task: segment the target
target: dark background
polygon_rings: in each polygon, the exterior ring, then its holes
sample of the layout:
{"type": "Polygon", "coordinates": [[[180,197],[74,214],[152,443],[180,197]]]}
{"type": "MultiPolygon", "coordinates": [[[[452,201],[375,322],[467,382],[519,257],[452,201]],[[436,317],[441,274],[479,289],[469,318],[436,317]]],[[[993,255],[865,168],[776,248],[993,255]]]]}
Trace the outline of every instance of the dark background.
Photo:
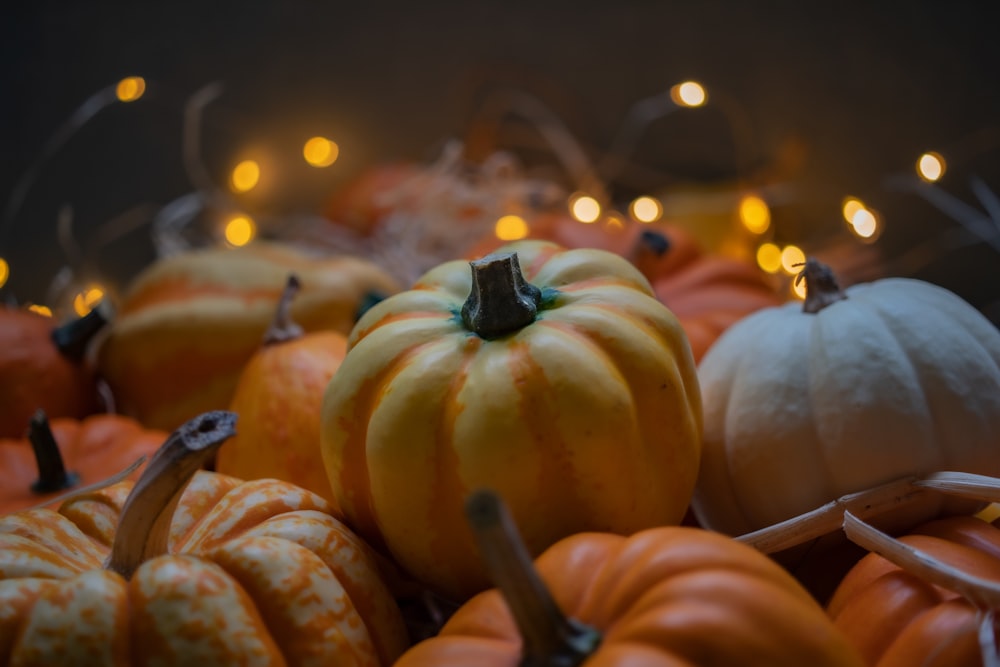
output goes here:
{"type": "MultiPolygon", "coordinates": [[[[55,222],[60,206],[72,205],[75,233],[85,244],[102,223],[141,203],[161,206],[192,189],[181,161],[181,114],[186,98],[211,81],[223,82],[224,92],[205,119],[205,163],[220,183],[239,156],[250,148],[268,153],[282,168],[282,182],[261,195],[274,210],[320,210],[329,193],[365,167],[392,159],[431,160],[447,139],[467,136],[479,103],[488,91],[507,86],[529,91],[549,104],[587,148],[598,153],[608,145],[631,104],[687,78],[698,79],[710,90],[709,106],[662,120],[650,128],[636,159],[666,183],[723,184],[777,172],[793,194],[775,217],[775,240],[801,243],[844,235],[839,202],[846,194],[860,196],[885,215],[886,231],[877,243],[890,273],[917,276],[952,288],[1000,323],[1000,253],[988,244],[946,233],[958,223],[922,196],[886,185],[893,174],[911,174],[915,158],[925,150],[940,150],[950,165],[940,191],[984,211],[970,186],[973,178],[1000,192],[1000,54],[988,2],[690,2],[623,0],[605,3],[492,1],[444,2],[179,2],[23,2],[0,13],[0,201],[6,202],[62,123],[92,94],[127,75],[143,75],[150,86],[142,101],[103,110],[42,162],[14,217],[0,221],[0,252],[13,269],[4,296],[22,301],[39,301],[65,259],[55,242],[55,222]],[[313,170],[296,161],[302,137],[320,133],[339,141],[342,157],[328,170],[313,170]]],[[[139,229],[100,251],[107,273],[122,282],[154,256],[146,231],[139,229]]],[[[648,185],[620,183],[620,197],[648,185]]],[[[982,223],[986,233],[1000,234],[996,220],[982,223]]]]}

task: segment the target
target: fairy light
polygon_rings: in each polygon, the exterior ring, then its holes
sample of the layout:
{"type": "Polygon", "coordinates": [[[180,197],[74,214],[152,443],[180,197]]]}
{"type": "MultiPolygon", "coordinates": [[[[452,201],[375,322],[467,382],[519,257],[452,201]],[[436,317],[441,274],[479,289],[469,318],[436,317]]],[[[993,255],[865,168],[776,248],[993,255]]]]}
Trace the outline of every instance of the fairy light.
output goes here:
{"type": "Polygon", "coordinates": [[[772,243],[764,243],[759,246],[756,253],[756,260],[759,267],[766,272],[773,274],[778,272],[782,266],[782,252],[780,247],[772,243]]]}
{"type": "Polygon", "coordinates": [[[792,295],[800,300],[804,300],[806,297],[806,280],[793,280],[790,288],[792,295]]]}
{"type": "Polygon", "coordinates": [[[103,288],[98,285],[92,285],[83,289],[75,295],[73,302],[73,308],[77,315],[82,317],[86,315],[104,298],[105,292],[103,288]]]}
{"type": "Polygon", "coordinates": [[[52,317],[52,310],[48,306],[37,304],[33,304],[28,306],[28,310],[30,311],[46,317],[52,317]]]}
{"type": "Polygon", "coordinates": [[[787,273],[791,275],[795,275],[799,273],[801,269],[801,265],[805,262],[806,258],[804,253],[798,246],[792,245],[787,245],[781,251],[781,268],[787,273]]]}
{"type": "Polygon", "coordinates": [[[244,160],[237,164],[232,171],[231,180],[232,189],[236,192],[246,192],[254,188],[258,183],[260,176],[260,168],[258,163],[253,160],[244,160]]]}
{"type": "Polygon", "coordinates": [[[946,169],[946,164],[942,156],[935,152],[927,152],[920,156],[916,164],[916,170],[921,179],[927,182],[935,182],[941,178],[944,174],[946,169]]]}
{"type": "Polygon", "coordinates": [[[707,95],[705,89],[700,83],[693,81],[687,81],[674,85],[670,90],[671,98],[676,105],[687,107],[698,107],[704,105],[707,100],[707,95]]]}
{"type": "Polygon", "coordinates": [[[244,215],[237,215],[228,220],[224,229],[224,236],[226,241],[230,246],[237,247],[243,246],[250,242],[256,235],[256,225],[252,219],[244,215]]]}
{"type": "Polygon", "coordinates": [[[584,223],[594,223],[600,218],[601,212],[601,207],[598,201],[589,195],[577,194],[570,198],[569,206],[571,215],[578,221],[584,223]]]}
{"type": "Polygon", "coordinates": [[[739,217],[743,225],[750,231],[755,234],[763,234],[769,228],[771,220],[770,210],[766,202],[756,195],[748,195],[743,197],[739,204],[739,217]]]}
{"type": "Polygon", "coordinates": [[[0,257],[0,289],[5,285],[9,278],[10,272],[10,268],[8,262],[4,259],[0,257]]]}
{"type": "Polygon", "coordinates": [[[877,231],[879,226],[877,217],[874,213],[867,209],[860,209],[853,216],[850,223],[853,230],[858,236],[864,239],[869,239],[874,236],[877,231]]]}
{"type": "Polygon", "coordinates": [[[858,199],[854,197],[846,197],[842,203],[842,214],[845,221],[851,224],[858,211],[865,209],[865,205],[858,199]]]}
{"type": "Polygon", "coordinates": [[[141,77],[137,76],[132,76],[121,79],[116,86],[115,94],[118,100],[122,102],[132,102],[141,98],[145,92],[146,86],[145,80],[141,77]]]}
{"type": "Polygon", "coordinates": [[[522,217],[512,214],[501,216],[494,225],[494,234],[497,239],[504,241],[513,241],[525,238],[528,235],[529,227],[527,223],[522,217]]]}
{"type": "Polygon", "coordinates": [[[310,165],[318,168],[330,166],[336,161],[339,155],[339,146],[334,142],[326,138],[319,136],[311,138],[305,142],[303,149],[303,156],[306,162],[310,165]]]}
{"type": "Polygon", "coordinates": [[[662,205],[657,199],[647,196],[641,196],[632,201],[630,205],[630,214],[637,221],[645,223],[652,223],[659,219],[662,215],[663,210],[662,205]]]}

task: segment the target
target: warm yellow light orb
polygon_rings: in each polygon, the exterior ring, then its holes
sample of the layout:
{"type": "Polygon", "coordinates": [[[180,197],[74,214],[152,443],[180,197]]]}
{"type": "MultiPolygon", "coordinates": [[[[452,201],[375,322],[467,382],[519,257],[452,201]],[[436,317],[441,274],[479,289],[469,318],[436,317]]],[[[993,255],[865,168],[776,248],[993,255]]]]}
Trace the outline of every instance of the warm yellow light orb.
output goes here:
{"type": "Polygon", "coordinates": [[[103,298],[105,294],[103,288],[97,285],[90,285],[79,292],[74,296],[73,307],[75,312],[82,317],[90,313],[93,309],[103,298]]]}
{"type": "Polygon", "coordinates": [[[934,182],[940,179],[944,175],[946,168],[946,164],[943,158],[937,153],[931,151],[920,156],[917,162],[916,168],[919,176],[926,182],[934,182]]]}
{"type": "Polygon", "coordinates": [[[739,216],[742,223],[751,233],[760,234],[766,232],[770,225],[771,219],[770,210],[766,202],[756,195],[747,195],[740,201],[739,208],[739,216]]]}
{"type": "Polygon", "coordinates": [[[801,265],[805,263],[806,258],[804,252],[798,247],[794,245],[787,245],[781,251],[781,266],[787,274],[798,274],[801,270],[801,265]]]}
{"type": "Polygon", "coordinates": [[[116,90],[116,96],[122,102],[131,102],[140,99],[145,91],[146,85],[143,77],[134,76],[124,78],[117,83],[116,90]]]}
{"type": "Polygon", "coordinates": [[[856,213],[861,210],[865,209],[865,205],[858,199],[853,197],[846,197],[842,203],[842,214],[845,221],[851,223],[856,213]]]}
{"type": "Polygon", "coordinates": [[[27,307],[29,311],[30,311],[46,317],[52,317],[52,313],[51,309],[47,306],[42,305],[38,304],[33,304],[27,307]]]}
{"type": "Polygon", "coordinates": [[[237,192],[246,192],[254,188],[258,183],[260,176],[260,168],[257,162],[250,160],[245,160],[236,165],[232,172],[231,179],[232,189],[237,192]]]}
{"type": "Polygon", "coordinates": [[[673,86],[670,91],[671,97],[676,105],[687,107],[698,107],[704,105],[707,99],[706,91],[702,85],[694,81],[686,81],[673,86]]]}
{"type": "Polygon", "coordinates": [[[791,290],[792,294],[798,299],[803,300],[806,298],[806,282],[803,278],[802,280],[792,280],[791,290]]]}
{"type": "Polygon", "coordinates": [[[878,221],[876,216],[870,211],[866,209],[862,209],[857,211],[851,220],[851,225],[855,233],[862,238],[870,238],[875,234],[878,228],[878,221]]]}
{"type": "Polygon", "coordinates": [[[497,239],[504,241],[513,241],[525,238],[528,235],[529,227],[526,221],[518,215],[511,214],[503,216],[496,221],[494,228],[494,234],[497,239]]]}
{"type": "Polygon", "coordinates": [[[243,215],[237,215],[230,219],[226,224],[224,230],[224,236],[227,243],[232,246],[237,247],[243,246],[250,242],[256,235],[256,226],[252,219],[243,215]]]}
{"type": "Polygon", "coordinates": [[[9,278],[10,270],[8,262],[4,259],[0,257],[0,287],[4,286],[9,278]]]}
{"type": "Polygon", "coordinates": [[[647,196],[640,196],[630,203],[630,212],[632,217],[639,222],[648,223],[654,222],[660,218],[663,210],[661,204],[657,199],[647,196]]]}
{"type": "Polygon", "coordinates": [[[314,167],[326,167],[332,165],[337,159],[339,155],[339,147],[335,142],[320,136],[310,138],[304,145],[303,150],[303,156],[307,163],[314,167]]]}
{"type": "Polygon", "coordinates": [[[598,201],[593,197],[586,195],[576,195],[570,199],[570,211],[572,216],[581,223],[594,223],[600,218],[601,212],[601,207],[598,201]]]}
{"type": "Polygon", "coordinates": [[[780,248],[776,245],[772,243],[764,243],[758,247],[756,254],[756,260],[759,267],[768,273],[774,274],[780,270],[782,265],[782,253],[780,248]]]}

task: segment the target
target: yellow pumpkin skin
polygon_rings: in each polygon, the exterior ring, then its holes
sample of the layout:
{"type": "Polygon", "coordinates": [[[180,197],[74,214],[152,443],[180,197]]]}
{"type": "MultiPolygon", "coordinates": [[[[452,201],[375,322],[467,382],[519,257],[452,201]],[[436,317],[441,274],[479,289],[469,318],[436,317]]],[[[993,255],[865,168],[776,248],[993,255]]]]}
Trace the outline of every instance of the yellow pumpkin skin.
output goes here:
{"type": "Polygon", "coordinates": [[[419,582],[454,600],[463,599],[489,586],[461,510],[469,489],[485,486],[498,491],[509,504],[533,556],[568,534],[591,530],[627,534],[650,526],[679,523],[686,511],[697,473],[701,431],[701,404],[695,368],[688,340],[674,315],[653,297],[648,281],[626,260],[602,249],[566,250],[547,241],[514,242],[503,250],[516,252],[525,279],[542,291],[537,319],[512,333],[488,340],[468,329],[459,315],[473,283],[468,261],[452,261],[430,270],[411,288],[376,305],[363,316],[349,336],[348,351],[323,400],[321,444],[328,475],[346,521],[370,543],[381,548],[419,582]]]}
{"type": "Polygon", "coordinates": [[[227,408],[241,371],[259,346],[290,272],[298,273],[303,287],[291,310],[292,317],[307,331],[332,330],[348,334],[365,299],[372,295],[388,295],[400,290],[397,281],[370,261],[347,256],[315,257],[275,242],[256,242],[240,248],[199,250],[158,260],[135,278],[120,303],[118,313],[98,351],[98,367],[115,397],[119,410],[156,429],[171,430],[200,413],[227,408]]]}
{"type": "Polygon", "coordinates": [[[329,513],[331,508],[321,497],[287,483],[271,480],[244,482],[228,476],[198,471],[180,500],[169,531],[168,554],[146,560],[128,581],[103,566],[111,548],[119,515],[132,483],[125,482],[69,500],[56,512],[45,509],[24,511],[0,517],[0,663],[12,665],[337,665],[389,666],[408,645],[399,609],[380,579],[368,548],[329,513]]]}

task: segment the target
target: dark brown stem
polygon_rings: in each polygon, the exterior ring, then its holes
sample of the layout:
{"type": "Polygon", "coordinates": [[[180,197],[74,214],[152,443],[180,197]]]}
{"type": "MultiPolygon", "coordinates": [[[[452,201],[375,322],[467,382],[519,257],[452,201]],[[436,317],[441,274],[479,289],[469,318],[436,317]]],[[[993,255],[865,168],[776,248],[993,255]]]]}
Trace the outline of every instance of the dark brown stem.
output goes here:
{"type": "Polygon", "coordinates": [[[106,301],[102,301],[84,316],[72,320],[54,329],[51,334],[52,341],[64,356],[76,362],[81,362],[86,354],[87,348],[96,335],[110,320],[110,306],[106,301]]]}
{"type": "Polygon", "coordinates": [[[144,561],[167,553],[169,530],[174,512],[183,492],[193,475],[209,461],[223,442],[235,434],[236,413],[224,411],[210,411],[202,414],[187,422],[174,431],[152,457],[127,498],[122,511],[109,558],[106,567],[128,579],[144,561]]]}
{"type": "Polygon", "coordinates": [[[466,505],[466,512],[486,568],[492,580],[505,599],[521,635],[523,644],[520,667],[573,667],[581,664],[595,651],[601,640],[600,632],[565,615],[559,608],[538,573],[509,512],[502,500],[493,491],[481,490],[472,494],[466,505]]]}
{"type": "Polygon", "coordinates": [[[277,305],[274,319],[265,334],[263,341],[264,346],[296,339],[302,336],[304,332],[302,328],[291,319],[290,310],[292,301],[302,286],[299,279],[295,273],[289,275],[285,287],[277,305]]]}
{"type": "Polygon", "coordinates": [[[628,259],[648,280],[655,274],[658,263],[670,249],[670,240],[665,234],[655,230],[643,230],[636,239],[629,252],[628,259]]]}
{"type": "Polygon", "coordinates": [[[67,472],[59,447],[52,432],[47,416],[43,410],[38,410],[32,417],[29,423],[28,438],[31,445],[36,459],[39,475],[38,479],[29,487],[33,493],[43,495],[71,488],[79,482],[79,476],[75,473],[67,472]]]}
{"type": "Polygon", "coordinates": [[[803,306],[803,312],[814,314],[836,302],[847,299],[846,293],[841,289],[835,276],[831,269],[814,258],[810,257],[806,261],[802,270],[795,278],[796,284],[804,278],[806,285],[806,295],[803,306]]]}
{"type": "Polygon", "coordinates": [[[494,339],[515,331],[535,321],[541,297],[540,289],[525,281],[516,253],[497,253],[469,262],[472,269],[472,288],[461,312],[465,327],[486,339],[494,339]]]}

